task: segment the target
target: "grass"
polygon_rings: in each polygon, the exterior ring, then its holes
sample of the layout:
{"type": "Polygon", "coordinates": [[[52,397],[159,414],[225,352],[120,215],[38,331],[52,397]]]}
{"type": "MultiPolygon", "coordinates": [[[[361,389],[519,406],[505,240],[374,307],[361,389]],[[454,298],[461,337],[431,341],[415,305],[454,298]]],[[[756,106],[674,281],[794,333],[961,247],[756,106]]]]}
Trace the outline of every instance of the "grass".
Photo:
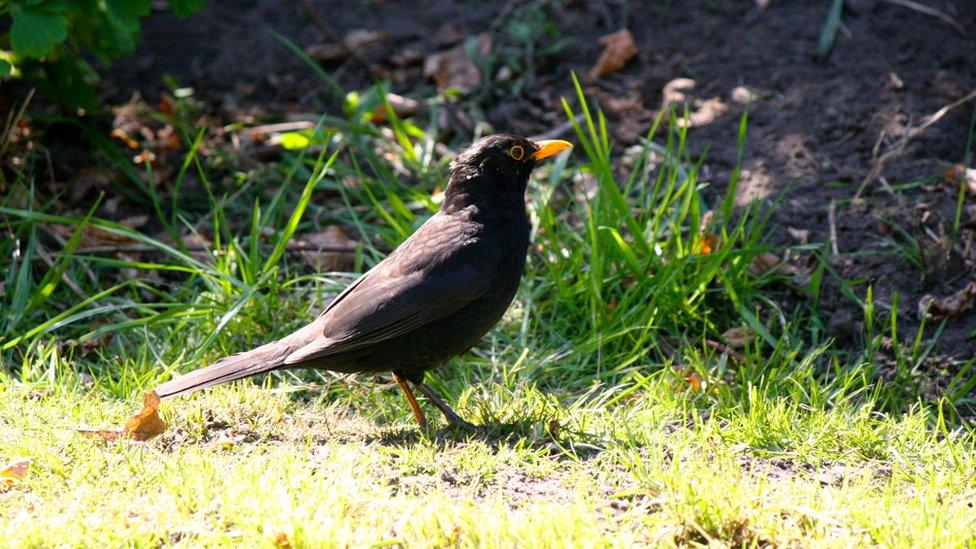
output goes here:
{"type": "MultiPolygon", "coordinates": [[[[538,171],[528,193],[534,230],[525,279],[507,318],[473,351],[433,372],[431,382],[485,431],[467,434],[438,425],[420,432],[389,379],[338,377],[318,372],[288,372],[219,388],[162,404],[169,430],[149,443],[98,443],[72,431],[80,425],[117,424],[137,407],[142,392],[175,373],[285,334],[311,319],[323,298],[351,281],[349,273],[312,273],[286,248],[290,237],[340,223],[359,241],[354,263],[367,269],[436,210],[450,157],[436,153],[436,111],[427,126],[392,116],[388,130],[365,121],[383,93],[365,93],[343,118],[325,117],[279,165],[279,185],[262,184],[267,173],[239,174],[232,188],[219,186],[191,130],[183,142],[195,143],[178,173],[180,191],[164,197],[142,181],[143,201],[172,240],[156,238],[94,215],[66,216],[56,210],[59,198],[41,199],[29,175],[16,183],[27,204],[0,204],[8,239],[1,241],[4,292],[0,297],[0,463],[23,455],[33,459],[30,475],[0,495],[0,536],[13,546],[449,546],[627,546],[648,544],[972,546],[976,471],[968,365],[940,392],[913,391],[926,350],[921,340],[893,346],[896,383],[886,382],[883,337],[897,334],[897,316],[843,285],[864,307],[863,353],[839,352],[825,339],[816,308],[823,276],[832,276],[826,261],[804,285],[750,269],[756,255],[768,251],[768,211],[732,208],[737,173],[717,199],[698,175],[703,158],[690,158],[676,112],[657,121],[632,169],[624,173],[615,165],[603,114],[589,105],[577,83],[577,96],[564,104],[575,125],[577,150],[538,171]],[[83,242],[93,229],[151,250],[139,258],[87,250],[83,242]],[[213,244],[202,256],[182,239],[195,231],[213,234],[213,244]],[[728,329],[752,335],[736,352],[720,351],[728,329]],[[49,233],[53,224],[69,226],[71,236],[58,244],[49,233]]],[[[744,117],[738,140],[742,147],[749,121],[744,117]]]]}

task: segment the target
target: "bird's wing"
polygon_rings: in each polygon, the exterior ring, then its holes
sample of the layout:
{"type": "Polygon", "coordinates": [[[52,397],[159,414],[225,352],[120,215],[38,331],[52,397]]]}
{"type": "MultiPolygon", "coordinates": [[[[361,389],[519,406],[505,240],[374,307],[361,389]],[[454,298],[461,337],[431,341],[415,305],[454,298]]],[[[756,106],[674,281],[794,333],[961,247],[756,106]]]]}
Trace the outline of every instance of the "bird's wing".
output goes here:
{"type": "Polygon", "coordinates": [[[314,323],[322,328],[319,336],[290,354],[284,364],[293,364],[361,348],[402,335],[430,322],[450,315],[484,295],[491,286],[493,272],[500,258],[500,252],[497,248],[469,235],[455,225],[438,220],[429,227],[424,227],[390,256],[355,282],[334,301],[314,323]]]}

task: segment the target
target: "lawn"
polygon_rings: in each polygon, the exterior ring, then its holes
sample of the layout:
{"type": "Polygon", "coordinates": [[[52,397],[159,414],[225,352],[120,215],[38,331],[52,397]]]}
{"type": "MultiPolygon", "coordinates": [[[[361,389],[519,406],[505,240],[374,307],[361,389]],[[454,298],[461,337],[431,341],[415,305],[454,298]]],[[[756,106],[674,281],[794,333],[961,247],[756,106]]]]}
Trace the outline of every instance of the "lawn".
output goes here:
{"type": "MultiPolygon", "coordinates": [[[[961,170],[884,180],[854,200],[858,182],[826,162],[811,162],[772,131],[781,113],[823,101],[760,89],[708,120],[708,101],[671,99],[696,87],[668,71],[701,63],[713,78],[727,78],[709,64],[728,48],[718,41],[704,61],[653,57],[641,42],[640,73],[600,81],[568,70],[562,51],[591,51],[557,39],[557,30],[589,14],[590,3],[532,2],[492,23],[494,42],[475,67],[496,79],[466,91],[418,86],[419,108],[406,108],[387,82],[343,88],[381,61],[413,79],[421,68],[367,47],[347,60],[355,69],[332,70],[280,33],[240,38],[277,44],[315,80],[295,86],[307,97],[320,92],[329,108],[238,116],[247,108],[216,104],[217,91],[199,93],[171,82],[158,106],[135,100],[112,109],[114,131],[43,105],[15,104],[0,142],[0,376],[0,545],[15,547],[464,547],[805,546],[976,547],[976,383],[972,320],[971,272],[976,212],[964,183],[976,135],[976,115],[966,114],[968,135],[940,138],[964,146],[961,170]],[[421,430],[391,376],[285,370],[167,400],[158,408],[167,428],[147,441],[105,435],[138,410],[145,392],[175,376],[291,333],[316,317],[335,295],[406,239],[441,203],[454,156],[490,128],[483,107],[541,102],[542,89],[561,110],[546,119],[548,136],[570,139],[576,147],[536,168],[526,195],[532,238],[522,285],[504,318],[473,350],[429,372],[426,381],[478,429],[453,428],[421,397],[431,425],[421,430]],[[756,150],[787,152],[768,160],[779,181],[799,164],[818,173],[796,176],[817,201],[802,202],[786,183],[757,198],[754,186],[766,172],[756,150]],[[662,65],[667,75],[660,106],[628,121],[637,88],[655,79],[662,65]],[[99,165],[58,181],[60,161],[81,149],[99,165]],[[58,131],[85,141],[64,147],[58,131]],[[34,144],[28,132],[36,126],[48,132],[34,144]]],[[[469,5],[460,21],[468,38],[423,37],[454,54],[483,47],[472,32],[488,15],[469,5]]],[[[824,27],[839,44],[867,24],[834,3],[824,27]]],[[[605,12],[639,30],[641,20],[668,23],[670,2],[654,16],[632,12],[627,2],[605,12]]],[[[708,2],[673,25],[706,24],[731,4],[708,2]]],[[[846,130],[822,148],[876,137],[846,130]]],[[[822,60],[807,81],[843,73],[822,60]]],[[[823,118],[844,128],[854,124],[832,106],[823,118]]],[[[877,16],[903,25],[908,14],[886,11],[877,16]]],[[[429,11],[450,14],[459,6],[435,1],[429,11]]],[[[891,170],[909,174],[892,145],[891,170]]],[[[918,70],[926,56],[897,61],[918,70]]],[[[348,9],[396,9],[378,2],[348,9]]],[[[588,18],[585,37],[603,34],[588,18]]],[[[222,4],[200,16],[219,20],[222,4]]],[[[267,2],[243,10],[256,18],[267,2]]],[[[821,21],[806,5],[801,17],[821,21]]]]}
{"type": "MultiPolygon", "coordinates": [[[[30,473],[5,485],[0,523],[5,541],[14,546],[200,545],[291,546],[510,546],[674,544],[963,546],[974,542],[976,474],[972,433],[958,410],[969,389],[951,383],[930,401],[884,379],[880,356],[890,357],[889,380],[911,375],[928,353],[919,343],[891,346],[896,320],[866,304],[862,353],[837,351],[823,335],[814,308],[825,267],[801,275],[769,259],[817,250],[767,247],[767,216],[759,209],[733,207],[734,179],[722,201],[708,205],[676,113],[652,131],[626,179],[613,168],[604,121],[580,90],[565,105],[580,147],[537,175],[530,187],[529,208],[537,229],[520,295],[502,323],[476,350],[434,371],[434,382],[480,430],[466,433],[437,422],[420,432],[391,379],[290,372],[216,388],[162,404],[167,431],[148,442],[98,440],[75,431],[80,427],[119,424],[136,407],[142,392],[176,372],[287,333],[313,317],[321,302],[351,280],[344,273],[312,272],[287,247],[296,228],[337,221],[358,230],[354,265],[367,267],[383,254],[373,243],[401,241],[437,204],[422,185],[395,185],[397,170],[436,188],[450,160],[429,153],[430,139],[407,136],[420,129],[396,121],[394,136],[356,131],[355,119],[326,121],[283,169],[286,183],[269,202],[212,199],[205,215],[213,243],[203,254],[94,216],[66,217],[45,213],[50,204],[34,194],[29,209],[1,208],[18,240],[5,242],[4,255],[21,254],[7,269],[3,320],[6,340],[0,391],[0,458],[30,458],[30,473]],[[85,249],[93,232],[146,247],[146,256],[117,257],[85,249]],[[55,223],[72,229],[59,254],[45,255],[42,234],[55,223]],[[347,208],[327,212],[310,198],[325,191],[341,195],[347,208]],[[35,275],[33,259],[46,257],[49,268],[35,275]],[[353,189],[339,183],[351,174],[363,182],[353,189]]],[[[748,119],[743,117],[738,141],[747,140],[748,119]]],[[[186,219],[160,219],[171,230],[186,219]]]]}

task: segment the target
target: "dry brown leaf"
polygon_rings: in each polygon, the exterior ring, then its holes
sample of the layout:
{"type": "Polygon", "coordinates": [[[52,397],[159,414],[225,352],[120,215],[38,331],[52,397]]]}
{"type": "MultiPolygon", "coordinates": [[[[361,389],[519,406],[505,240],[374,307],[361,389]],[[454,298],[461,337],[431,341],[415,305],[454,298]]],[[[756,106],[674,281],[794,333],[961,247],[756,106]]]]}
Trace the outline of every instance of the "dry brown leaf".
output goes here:
{"type": "Polygon", "coordinates": [[[29,471],[30,465],[32,461],[30,458],[18,458],[8,463],[0,472],[0,493],[5,492],[21,482],[25,478],[29,471]]]}
{"type": "Polygon", "coordinates": [[[124,434],[124,430],[120,428],[102,428],[102,429],[85,426],[81,426],[74,429],[77,433],[93,438],[100,439],[106,441],[112,441],[121,438],[124,434]]]}
{"type": "MultiPolygon", "coordinates": [[[[388,93],[386,98],[395,115],[400,118],[417,114],[421,111],[422,103],[414,99],[405,97],[392,93],[388,93]]],[[[371,122],[378,123],[386,121],[388,116],[385,104],[380,104],[369,116],[371,122]]]]}
{"type": "Polygon", "coordinates": [[[884,220],[878,220],[877,225],[877,229],[878,233],[882,236],[889,236],[892,232],[892,228],[891,224],[884,220]]]}
{"type": "Polygon", "coordinates": [[[695,255],[707,255],[713,253],[718,246],[720,237],[708,231],[708,227],[711,223],[714,213],[710,210],[703,214],[697,230],[698,236],[697,242],[694,248],[695,255]]]}
{"type": "Polygon", "coordinates": [[[343,41],[347,48],[354,51],[361,51],[369,48],[388,39],[388,35],[384,32],[375,30],[359,29],[355,29],[346,34],[343,41]]]}
{"type": "Polygon", "coordinates": [[[131,137],[122,129],[116,128],[111,131],[109,135],[113,138],[118,140],[124,143],[128,148],[134,149],[138,148],[139,144],[136,140],[131,137]]]}
{"type": "Polygon", "coordinates": [[[422,53],[413,49],[406,49],[393,53],[389,60],[395,65],[401,68],[418,65],[422,63],[424,58],[422,53]]]}
{"type": "Polygon", "coordinates": [[[304,52],[313,60],[325,63],[339,63],[349,58],[352,53],[367,50],[373,46],[386,40],[388,36],[383,31],[374,31],[363,29],[356,29],[348,33],[343,39],[342,44],[332,43],[315,44],[307,47],[304,52]]]}
{"type": "Polygon", "coordinates": [[[750,272],[757,276],[762,276],[776,269],[782,262],[781,258],[777,255],[771,252],[763,252],[754,257],[753,261],[750,264],[750,272]]]}
{"type": "Polygon", "coordinates": [[[788,227],[787,230],[788,234],[799,244],[803,245],[808,243],[810,235],[810,231],[805,229],[797,229],[792,227],[788,227]]]}
{"type": "Polygon", "coordinates": [[[158,415],[158,408],[160,404],[160,398],[155,391],[149,391],[144,396],[144,402],[142,410],[137,414],[131,417],[125,424],[125,430],[128,435],[135,440],[142,441],[148,440],[162,433],[165,429],[166,425],[158,415]]]}
{"type": "Polygon", "coordinates": [[[349,50],[341,45],[333,43],[327,43],[323,44],[314,44],[306,47],[305,52],[308,57],[320,63],[337,63],[343,61],[349,57],[349,50]]]}
{"type": "Polygon", "coordinates": [[[967,193],[976,197],[976,169],[972,168],[968,168],[962,164],[954,164],[948,168],[943,175],[943,180],[948,183],[955,185],[965,185],[967,193]]]}
{"type": "Polygon", "coordinates": [[[602,37],[598,40],[604,48],[596,63],[589,73],[592,78],[598,78],[616,72],[625,66],[627,62],[637,54],[638,48],[630,31],[624,28],[614,33],[602,37]]]}
{"type": "Polygon", "coordinates": [[[350,239],[344,229],[337,225],[331,225],[321,232],[303,235],[297,242],[301,248],[300,255],[305,262],[318,271],[347,271],[353,266],[356,242],[350,239]]]}
{"type": "MultiPolygon", "coordinates": [[[[440,90],[453,88],[467,94],[481,86],[482,75],[480,70],[465,53],[464,44],[432,55],[425,60],[423,70],[424,76],[434,80],[440,90]]],[[[484,55],[490,52],[492,39],[487,33],[478,36],[478,51],[484,55]]]]}
{"type": "Polygon", "coordinates": [[[810,281],[810,270],[790,263],[771,252],[764,252],[757,255],[750,264],[749,269],[756,276],[763,276],[769,274],[777,274],[790,277],[794,283],[800,286],[806,286],[810,281]]]}
{"type": "Polygon", "coordinates": [[[158,106],[158,110],[163,114],[169,116],[173,116],[177,114],[177,107],[175,99],[170,93],[163,91],[158,106]]]}
{"type": "Polygon", "coordinates": [[[918,316],[927,320],[939,320],[943,318],[953,319],[971,309],[976,303],[976,281],[971,281],[964,288],[949,296],[939,299],[929,294],[922,297],[918,304],[918,316]]]}
{"type": "Polygon", "coordinates": [[[719,242],[719,238],[717,235],[710,233],[705,233],[700,237],[697,253],[699,255],[707,255],[713,253],[718,246],[719,242]]]}
{"type": "Polygon", "coordinates": [[[133,163],[138,164],[147,164],[145,163],[153,164],[156,160],[156,155],[151,151],[147,149],[143,149],[140,153],[132,157],[133,163]]]}
{"type": "Polygon", "coordinates": [[[273,542],[274,546],[281,549],[290,549],[292,546],[289,539],[287,534],[283,532],[277,533],[273,542]]]}
{"type": "Polygon", "coordinates": [[[139,441],[146,441],[165,431],[166,425],[157,413],[160,402],[160,398],[155,391],[150,391],[144,394],[143,407],[139,413],[129,418],[123,428],[115,428],[95,429],[84,427],[75,430],[80,433],[107,441],[123,438],[127,438],[139,441]]]}
{"type": "MultiPolygon", "coordinates": [[[[129,236],[115,233],[95,225],[87,225],[83,229],[79,244],[83,247],[96,247],[135,243],[136,241],[129,236]]],[[[137,215],[119,220],[118,223],[132,229],[136,229],[145,225],[148,220],[148,215],[137,215]]],[[[66,240],[70,238],[77,228],[73,226],[56,224],[51,226],[52,231],[66,240]]]]}
{"type": "Polygon", "coordinates": [[[736,327],[723,332],[722,337],[726,344],[735,349],[741,349],[751,342],[754,336],[752,330],[746,327],[736,327]]]}

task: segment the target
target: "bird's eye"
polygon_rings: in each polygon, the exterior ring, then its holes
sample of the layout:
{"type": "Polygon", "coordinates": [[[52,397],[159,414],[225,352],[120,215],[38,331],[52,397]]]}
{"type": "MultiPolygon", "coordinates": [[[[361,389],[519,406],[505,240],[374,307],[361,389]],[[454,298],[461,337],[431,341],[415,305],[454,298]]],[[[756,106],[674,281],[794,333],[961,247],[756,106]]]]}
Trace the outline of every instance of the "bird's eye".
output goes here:
{"type": "Polygon", "coordinates": [[[519,145],[515,145],[509,149],[508,153],[511,158],[517,161],[523,160],[524,154],[524,148],[519,145]]]}

